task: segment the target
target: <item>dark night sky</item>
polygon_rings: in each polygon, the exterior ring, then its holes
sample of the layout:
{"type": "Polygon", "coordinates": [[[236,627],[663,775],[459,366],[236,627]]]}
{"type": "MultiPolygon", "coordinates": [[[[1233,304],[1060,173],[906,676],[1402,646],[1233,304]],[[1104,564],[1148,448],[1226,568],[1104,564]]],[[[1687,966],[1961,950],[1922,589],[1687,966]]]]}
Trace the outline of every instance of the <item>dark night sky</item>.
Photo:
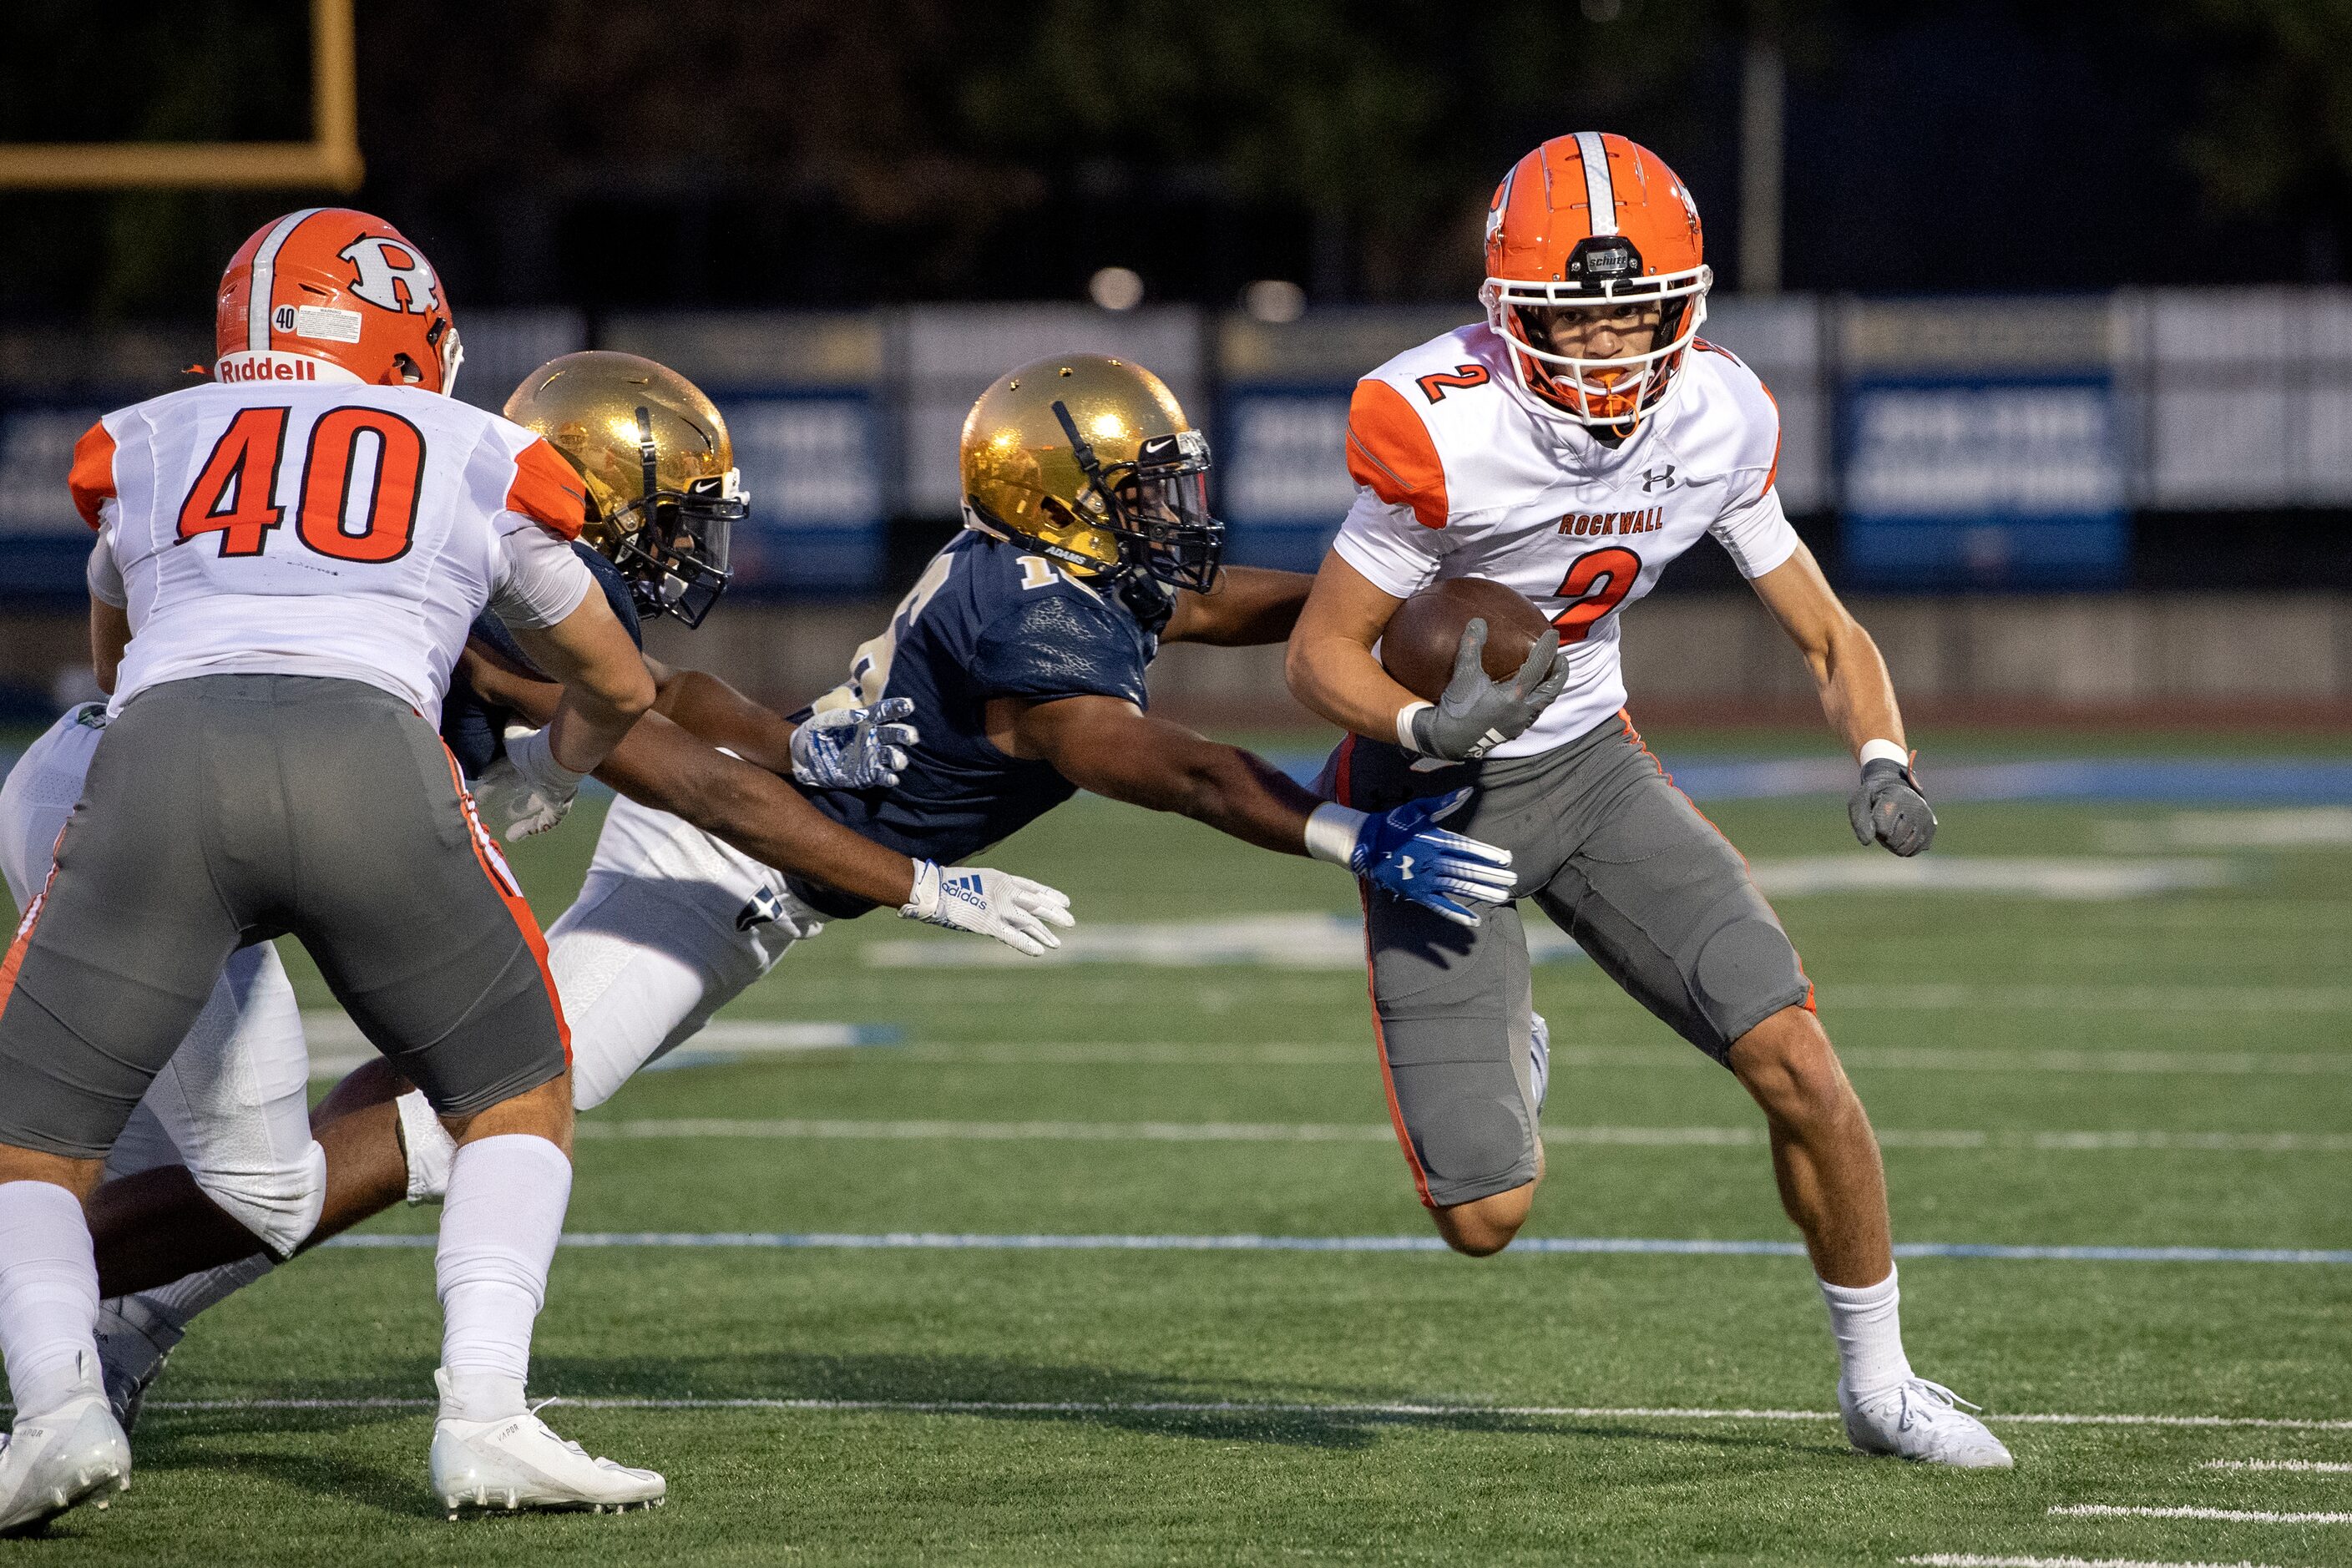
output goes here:
{"type": "MultiPolygon", "coordinates": [[[[835,5],[541,0],[486,7],[439,0],[373,0],[360,7],[362,134],[371,181],[354,199],[400,222],[478,304],[847,306],[905,299],[1075,297],[1097,266],[1144,269],[1154,298],[1224,305],[1253,278],[1294,278],[1321,301],[1455,297],[1474,285],[1475,216],[1501,168],[1540,136],[1597,124],[1648,141],[1684,174],[1700,200],[1717,270],[1736,288],[1740,6],[1637,1],[1603,25],[1562,4],[1444,10],[1397,0],[836,0],[835,5]],[[1370,60],[1355,108],[1332,109],[1310,89],[1351,61],[1370,60]]],[[[2296,175],[2252,212],[2225,210],[2188,155],[2259,49],[2198,24],[2200,4],[2046,5],[1928,0],[1902,7],[1791,0],[1785,282],[1791,289],[1868,292],[2085,289],[2148,282],[2334,281],[2341,271],[2342,180],[2296,175]]],[[[76,25],[72,5],[36,16],[34,44],[0,70],[0,137],[299,135],[305,110],[303,6],[291,0],[219,0],[200,13],[163,4],[107,5],[110,30],[76,25]],[[112,65],[93,76],[73,56],[104,43],[112,65]]],[[[192,314],[227,252],[256,225],[310,193],[0,195],[0,311],[16,318],[192,314]]],[[[2294,139],[2292,96],[2273,111],[2294,139]]]]}

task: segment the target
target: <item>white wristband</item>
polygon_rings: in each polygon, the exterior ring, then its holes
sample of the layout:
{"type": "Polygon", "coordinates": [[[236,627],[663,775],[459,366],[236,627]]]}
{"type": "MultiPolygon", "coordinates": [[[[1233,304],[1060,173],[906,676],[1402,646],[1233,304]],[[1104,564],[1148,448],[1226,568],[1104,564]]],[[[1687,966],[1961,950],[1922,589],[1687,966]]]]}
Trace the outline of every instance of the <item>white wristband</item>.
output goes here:
{"type": "Polygon", "coordinates": [[[1413,721],[1418,712],[1434,706],[1430,701],[1416,700],[1402,707],[1396,716],[1395,725],[1400,745],[1408,751],[1419,755],[1419,749],[1415,742],[1413,731],[1413,721]]]}
{"type": "Polygon", "coordinates": [[[1894,742],[1883,739],[1874,739],[1865,742],[1860,749],[1858,754],[1858,764],[1865,766],[1874,761],[1889,760],[1907,769],[1910,764],[1910,754],[1905,747],[1894,742]]]}
{"type": "Polygon", "coordinates": [[[1362,826],[1368,819],[1367,814],[1332,803],[1317,806],[1307,819],[1305,831],[1305,847],[1310,858],[1345,867],[1349,865],[1362,826]]]}
{"type": "Polygon", "coordinates": [[[576,791],[586,775],[565,766],[553,756],[550,730],[543,727],[518,735],[509,728],[505,739],[505,753],[518,773],[533,787],[567,797],[576,791]]]}

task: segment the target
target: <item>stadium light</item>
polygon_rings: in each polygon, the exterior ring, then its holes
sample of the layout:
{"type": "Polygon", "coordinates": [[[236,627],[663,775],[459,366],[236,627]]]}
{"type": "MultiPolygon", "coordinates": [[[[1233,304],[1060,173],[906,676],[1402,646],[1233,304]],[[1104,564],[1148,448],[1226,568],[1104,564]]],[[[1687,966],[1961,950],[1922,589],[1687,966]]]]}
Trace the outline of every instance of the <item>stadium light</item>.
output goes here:
{"type": "Polygon", "coordinates": [[[1127,267],[1105,267],[1092,275],[1087,290],[1095,304],[1108,310],[1123,311],[1134,309],[1141,302],[1145,291],[1143,280],[1139,273],[1127,267]]]}
{"type": "Polygon", "coordinates": [[[1303,315],[1306,306],[1304,289],[1293,282],[1280,279],[1263,279],[1250,284],[1243,292],[1244,308],[1255,320],[1271,324],[1281,324],[1296,321],[1303,315]]]}
{"type": "Polygon", "coordinates": [[[354,32],[352,0],[311,0],[313,138],[310,142],[0,143],[0,188],[248,188],[321,186],[345,192],[358,189],[364,173],[357,138],[354,32]]]}

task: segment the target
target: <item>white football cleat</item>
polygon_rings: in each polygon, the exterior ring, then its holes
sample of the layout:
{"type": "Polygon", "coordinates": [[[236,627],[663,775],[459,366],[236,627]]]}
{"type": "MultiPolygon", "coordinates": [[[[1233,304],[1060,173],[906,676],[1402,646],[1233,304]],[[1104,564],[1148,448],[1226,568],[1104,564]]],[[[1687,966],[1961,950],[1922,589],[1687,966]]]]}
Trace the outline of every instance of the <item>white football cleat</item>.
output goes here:
{"type": "Polygon", "coordinates": [[[183,1333],[149,1309],[137,1296],[110,1299],[101,1303],[94,1326],[104,1389],[111,1412],[126,1434],[136,1427],[145,1394],[162,1371],[183,1333]]]}
{"type": "MultiPolygon", "coordinates": [[[[454,1521],[464,1505],[488,1510],[562,1509],[625,1511],[631,1506],[656,1507],[666,1501],[666,1481],[658,1472],[625,1467],[609,1459],[588,1455],[578,1444],[561,1438],[532,1411],[487,1421],[475,1421],[444,1414],[437,1419],[430,1451],[430,1484],[454,1521]]],[[[436,1371],[446,1400],[448,1393],[446,1372],[436,1371]]]]}
{"type": "Polygon", "coordinates": [[[1847,1435],[1854,1448],[1867,1454],[1894,1456],[1913,1461],[1967,1468],[2011,1468],[2015,1464],[2010,1451],[1979,1420],[1959,1408],[1979,1409],[1937,1383],[1917,1376],[1865,1399],[1854,1399],[1841,1380],[1838,1402],[1847,1435]]]}
{"type": "Polygon", "coordinates": [[[111,1413],[95,1372],[85,1363],[80,1388],[60,1406],[37,1415],[19,1416],[0,1447],[0,1535],[29,1531],[95,1495],[100,1508],[130,1485],[131,1454],[127,1437],[111,1413]]]}

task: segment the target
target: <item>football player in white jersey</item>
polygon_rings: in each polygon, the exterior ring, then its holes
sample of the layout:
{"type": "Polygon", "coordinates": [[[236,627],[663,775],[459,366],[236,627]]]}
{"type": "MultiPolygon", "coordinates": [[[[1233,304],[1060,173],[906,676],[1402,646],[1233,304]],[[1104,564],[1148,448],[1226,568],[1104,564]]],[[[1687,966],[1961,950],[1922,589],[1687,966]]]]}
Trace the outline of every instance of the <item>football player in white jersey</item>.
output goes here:
{"type": "Polygon", "coordinates": [[[597,765],[655,700],[646,666],[568,544],[585,521],[579,477],[538,436],[446,396],[461,354],[437,279],[419,250],[382,219],[345,209],[306,209],[268,224],[240,248],[222,281],[215,379],[110,414],[77,444],[69,485],[99,540],[92,653],[115,707],[80,796],[0,971],[0,1334],[16,1417],[0,1460],[0,1530],[24,1528],[129,1481],[130,1450],[102,1390],[93,1330],[99,1283],[82,1205],[140,1100],[198,1018],[233,952],[261,937],[295,934],[370,1037],[422,1086],[459,1146],[436,1261],[445,1323],[431,1471],[443,1498],[617,1506],[661,1500],[662,1477],[593,1458],[554,1436],[522,1404],[530,1340],[571,1185],[568,1037],[539,930],[425,715],[437,710],[468,626],[490,605],[566,689],[563,713],[539,742],[550,777],[576,777],[597,765]]]}
{"type": "MultiPolygon", "coordinates": [[[[320,1137],[311,1137],[306,1048],[294,991],[268,942],[241,948],[114,1147],[89,1208],[101,1283],[113,1291],[176,1284],[102,1306],[98,1338],[110,1393],[127,1429],[137,1412],[121,1379],[150,1375],[188,1317],[300,1247],[350,1183],[349,1165],[374,1132],[398,1148],[388,1093],[361,1105],[346,1093],[322,1108],[320,1137]]],[[[790,784],[864,788],[893,783],[917,737],[890,707],[845,709],[796,727],[706,675],[651,662],[657,699],[607,763],[659,775],[658,803],[713,822],[720,812],[758,816],[764,856],[828,884],[866,889],[929,922],[993,937],[1028,953],[1053,944],[1066,900],[1053,889],[983,868],[958,873],[977,884],[964,898],[940,897],[940,876],[821,816],[790,784]]],[[[562,356],[531,374],[505,405],[509,423],[551,442],[588,499],[588,525],[570,549],[634,638],[642,614],[699,623],[725,580],[727,526],[740,516],[724,417],[686,377],[635,355],[589,352],[562,356]]],[[[21,757],[0,789],[0,868],[21,908],[37,892],[110,721],[101,703],[66,714],[21,757]]],[[[517,833],[553,823],[572,795],[567,780],[549,778],[543,732],[498,737],[513,716],[486,700],[462,670],[442,701],[441,734],[490,826],[517,833]]],[[[472,655],[528,669],[530,658],[493,612],[473,624],[472,655]]],[[[413,1090],[408,1141],[437,1151],[436,1183],[446,1184],[454,1145],[413,1090]]],[[[111,615],[126,595],[104,543],[92,555],[94,613],[111,615]]],[[[568,954],[558,938],[548,953],[561,994],[568,954]]]]}
{"type": "MultiPolygon", "coordinates": [[[[1783,1207],[1803,1233],[1841,1352],[1840,1406],[1850,1438],[1862,1450],[1965,1467],[2008,1467],[2009,1451],[1942,1386],[1913,1374],[1902,1344],[1882,1165],[1870,1122],[1814,1014],[1811,984],[1740,857],[1665,777],[1623,714],[1619,617],[1679,554],[1710,535],[1727,551],[1812,668],[1830,720],[1860,767],[1850,815],[1857,836],[1905,857],[1927,849],[1937,823],[1916,779],[1885,664],[1789,525],[1773,483],[1780,440],[1778,412],[1759,379],[1738,359],[1698,337],[1710,281],[1695,201],[1663,160],[1620,135],[1583,132],[1547,141],[1507,174],[1486,215],[1485,318],[1396,357],[1360,381],[1351,399],[1347,461],[1360,489],[1290,642],[1287,673],[1300,700],[1350,731],[1326,775],[1337,800],[1370,810],[1470,785],[1477,792],[1457,827],[1513,851],[1517,886],[1639,1001],[1738,1077],[1765,1111],[1783,1207]],[[1452,681],[1433,703],[1391,679],[1374,650],[1402,602],[1437,580],[1475,576],[1504,583],[1543,607],[1553,623],[1518,678],[1490,681],[1480,665],[1486,626],[1468,623],[1452,681]]],[[[1419,1192],[1449,1245],[1480,1257],[1506,1247],[1528,1215],[1543,1165],[1537,1117],[1542,1099],[1523,930],[1512,907],[1465,931],[1391,900],[1368,906],[1376,1026],[1396,1129],[1419,1192]]]]}

